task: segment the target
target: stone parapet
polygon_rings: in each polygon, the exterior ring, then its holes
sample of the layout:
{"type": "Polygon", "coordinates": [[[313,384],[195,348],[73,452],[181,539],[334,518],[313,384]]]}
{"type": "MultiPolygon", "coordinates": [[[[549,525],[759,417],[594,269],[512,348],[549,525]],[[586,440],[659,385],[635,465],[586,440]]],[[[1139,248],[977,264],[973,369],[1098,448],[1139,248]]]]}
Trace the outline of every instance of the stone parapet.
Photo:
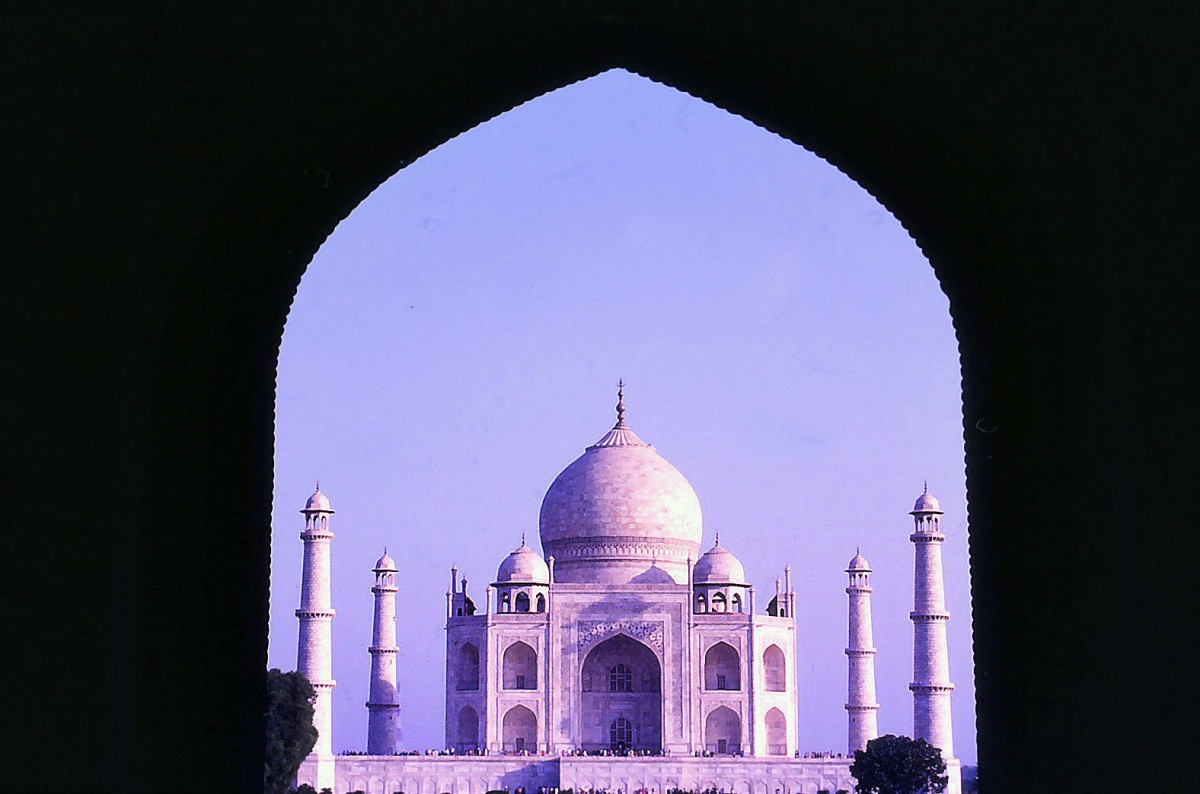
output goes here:
{"type": "MultiPolygon", "coordinates": [[[[720,789],[735,794],[812,794],[821,791],[854,790],[849,758],[820,758],[656,756],[652,757],[548,756],[365,756],[336,756],[334,793],[339,794],[360,789],[368,794],[478,794],[498,790],[536,792],[540,787],[621,791],[633,794],[643,790],[649,794],[662,794],[673,787],[688,790],[720,789]]],[[[317,761],[311,755],[301,767],[296,782],[315,784],[317,761]]]]}

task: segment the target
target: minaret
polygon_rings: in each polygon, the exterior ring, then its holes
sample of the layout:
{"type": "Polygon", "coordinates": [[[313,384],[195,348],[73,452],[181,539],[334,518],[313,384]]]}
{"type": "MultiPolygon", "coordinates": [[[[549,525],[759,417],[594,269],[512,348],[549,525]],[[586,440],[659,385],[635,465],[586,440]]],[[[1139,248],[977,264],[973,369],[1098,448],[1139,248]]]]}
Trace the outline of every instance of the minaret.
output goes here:
{"type": "Polygon", "coordinates": [[[374,567],[375,581],[372,590],[374,597],[374,611],[372,641],[369,651],[371,658],[371,671],[369,699],[366,705],[369,712],[367,750],[368,755],[391,755],[395,753],[399,714],[399,701],[396,684],[396,618],[395,605],[397,589],[396,580],[397,568],[386,550],[374,567]]]}
{"type": "Polygon", "coordinates": [[[331,605],[330,585],[331,579],[330,548],[334,536],[329,527],[329,518],[334,512],[327,497],[320,491],[319,484],[301,512],[305,517],[305,529],[300,535],[304,548],[300,605],[295,613],[299,620],[299,635],[297,670],[306,677],[315,690],[314,721],[318,736],[311,755],[317,758],[318,777],[316,788],[333,787],[333,772],[331,695],[336,683],[332,678],[332,656],[331,623],[335,613],[331,605]]]}
{"type": "Polygon", "coordinates": [[[848,646],[845,652],[848,657],[848,699],[845,707],[848,712],[848,754],[852,755],[858,750],[864,750],[868,741],[878,737],[877,716],[879,706],[876,700],[875,665],[876,650],[873,645],[869,576],[871,569],[866,561],[856,549],[856,554],[851,560],[846,571],[850,579],[846,592],[849,597],[848,624],[848,646]]]}
{"type": "Polygon", "coordinates": [[[942,558],[943,535],[940,531],[939,518],[943,513],[937,500],[929,493],[926,483],[925,491],[917,500],[910,514],[914,517],[915,530],[909,539],[915,544],[915,567],[914,610],[910,616],[914,625],[913,683],[909,687],[913,694],[913,739],[923,739],[941,749],[944,759],[953,759],[951,711],[951,692],[955,686],[950,682],[948,666],[947,625],[949,615],[945,607],[942,558]]]}

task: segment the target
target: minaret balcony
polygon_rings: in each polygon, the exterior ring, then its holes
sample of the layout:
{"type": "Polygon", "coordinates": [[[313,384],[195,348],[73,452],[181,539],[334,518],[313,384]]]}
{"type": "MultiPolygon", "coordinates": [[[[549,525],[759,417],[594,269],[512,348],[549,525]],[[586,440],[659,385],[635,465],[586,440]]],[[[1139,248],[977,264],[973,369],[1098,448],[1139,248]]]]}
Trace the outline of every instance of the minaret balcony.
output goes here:
{"type": "Polygon", "coordinates": [[[954,691],[955,685],[951,683],[912,683],[908,686],[911,692],[918,693],[932,694],[947,693],[954,691]]]}
{"type": "Polygon", "coordinates": [[[932,611],[928,612],[914,612],[910,613],[910,619],[915,622],[929,622],[946,621],[950,618],[950,614],[945,611],[932,611]]]}
{"type": "Polygon", "coordinates": [[[319,620],[328,620],[335,617],[335,610],[331,609],[327,610],[309,610],[297,609],[294,614],[297,618],[319,620]]]}
{"type": "Polygon", "coordinates": [[[876,655],[877,649],[873,647],[869,648],[860,649],[856,648],[849,648],[845,649],[845,654],[848,656],[869,656],[876,655]]]}

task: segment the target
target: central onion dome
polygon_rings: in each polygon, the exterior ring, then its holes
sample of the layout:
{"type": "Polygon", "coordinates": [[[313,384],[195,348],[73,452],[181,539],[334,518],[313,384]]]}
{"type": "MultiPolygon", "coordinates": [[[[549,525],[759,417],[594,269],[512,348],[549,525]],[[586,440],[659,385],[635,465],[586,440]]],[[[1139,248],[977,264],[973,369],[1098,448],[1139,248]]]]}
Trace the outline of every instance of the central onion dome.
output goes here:
{"type": "Polygon", "coordinates": [[[699,499],[683,475],[640,438],[624,423],[623,389],[618,392],[617,421],[613,428],[559,474],[543,498],[539,520],[541,544],[548,557],[554,557],[554,581],[588,583],[622,584],[632,582],[654,566],[666,572],[677,584],[687,582],[687,560],[696,558],[703,529],[699,499]]]}

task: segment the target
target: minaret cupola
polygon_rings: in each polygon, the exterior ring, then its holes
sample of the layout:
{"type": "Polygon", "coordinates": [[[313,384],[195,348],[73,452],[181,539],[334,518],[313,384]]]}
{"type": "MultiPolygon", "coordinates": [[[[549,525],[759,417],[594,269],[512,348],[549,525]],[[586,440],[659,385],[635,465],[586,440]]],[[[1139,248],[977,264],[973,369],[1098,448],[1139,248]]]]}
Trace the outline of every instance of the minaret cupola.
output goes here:
{"type": "Polygon", "coordinates": [[[545,613],[547,608],[550,573],[549,566],[537,553],[526,544],[525,534],[522,533],[520,546],[510,553],[500,564],[493,587],[495,594],[495,611],[503,613],[545,613]]]}
{"type": "Polygon", "coordinates": [[[747,591],[749,587],[742,563],[730,552],[720,544],[718,532],[712,547],[695,563],[692,574],[693,594],[693,608],[695,613],[741,613],[747,610],[747,591]]]}

